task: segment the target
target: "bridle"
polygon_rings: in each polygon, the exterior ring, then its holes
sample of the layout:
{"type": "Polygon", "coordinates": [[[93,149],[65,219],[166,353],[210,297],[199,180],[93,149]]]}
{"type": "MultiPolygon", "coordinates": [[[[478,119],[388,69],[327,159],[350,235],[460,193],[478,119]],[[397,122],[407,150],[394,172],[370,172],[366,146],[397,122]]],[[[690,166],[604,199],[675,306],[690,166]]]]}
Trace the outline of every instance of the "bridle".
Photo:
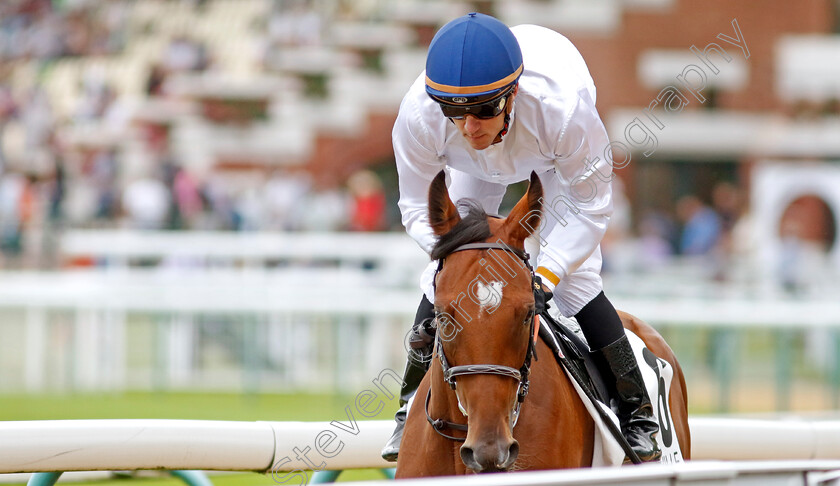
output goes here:
{"type": "MultiPolygon", "coordinates": [[[[511,430],[516,424],[519,417],[521,406],[528,393],[531,358],[536,359],[536,348],[534,340],[530,338],[524,361],[519,369],[497,364],[474,364],[451,366],[446,358],[441,339],[441,333],[439,329],[435,338],[437,351],[443,373],[444,381],[450,386],[452,390],[456,390],[456,380],[457,376],[476,375],[497,375],[511,378],[519,382],[517,393],[517,401],[512,411],[511,420],[511,430]]],[[[530,263],[528,253],[511,247],[501,242],[495,243],[469,243],[455,248],[451,253],[469,250],[499,250],[512,253],[522,260],[530,273],[532,291],[536,285],[536,276],[530,263]]],[[[431,387],[429,387],[424,406],[428,421],[436,432],[447,439],[464,442],[465,438],[456,437],[442,432],[447,428],[464,432],[468,430],[467,425],[454,423],[440,419],[433,419],[429,412],[429,402],[431,395],[431,387]]],[[[527,317],[530,328],[529,336],[534,336],[536,318],[533,309],[527,317]]],[[[444,258],[440,258],[434,281],[443,267],[444,258]]],[[[459,400],[459,407],[462,413],[466,414],[459,400]]],[[[440,316],[436,314],[435,318],[437,323],[440,316]]]]}

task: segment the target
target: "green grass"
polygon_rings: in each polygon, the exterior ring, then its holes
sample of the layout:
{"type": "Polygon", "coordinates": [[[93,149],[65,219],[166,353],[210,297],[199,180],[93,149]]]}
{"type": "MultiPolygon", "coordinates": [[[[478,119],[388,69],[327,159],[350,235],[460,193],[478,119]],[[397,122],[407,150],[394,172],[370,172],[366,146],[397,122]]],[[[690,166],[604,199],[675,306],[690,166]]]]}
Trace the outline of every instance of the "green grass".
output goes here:
{"type": "MultiPolygon", "coordinates": [[[[27,420],[108,419],[178,419],[256,421],[326,421],[345,418],[345,406],[354,406],[354,397],[325,394],[260,394],[256,395],[213,393],[132,393],[46,395],[0,394],[0,421],[27,420]]],[[[253,473],[211,475],[210,480],[217,486],[268,486],[277,484],[271,477],[253,473]]],[[[180,480],[163,475],[159,477],[132,478],[130,484],[121,478],[74,484],[104,486],[183,486],[180,480]]],[[[381,479],[383,475],[375,470],[346,471],[339,477],[339,481],[351,481],[381,479]]],[[[386,400],[387,408],[376,419],[390,419],[396,409],[396,399],[391,404],[386,400]]]]}
{"type": "MultiPolygon", "coordinates": [[[[170,419],[221,420],[252,421],[256,420],[283,421],[297,420],[306,421],[330,420],[344,416],[344,406],[353,405],[354,397],[323,394],[256,395],[199,393],[181,393],[76,394],[66,395],[0,395],[0,420],[21,420],[147,418],[170,419]]],[[[390,413],[382,412],[382,418],[388,417],[390,413]]]]}

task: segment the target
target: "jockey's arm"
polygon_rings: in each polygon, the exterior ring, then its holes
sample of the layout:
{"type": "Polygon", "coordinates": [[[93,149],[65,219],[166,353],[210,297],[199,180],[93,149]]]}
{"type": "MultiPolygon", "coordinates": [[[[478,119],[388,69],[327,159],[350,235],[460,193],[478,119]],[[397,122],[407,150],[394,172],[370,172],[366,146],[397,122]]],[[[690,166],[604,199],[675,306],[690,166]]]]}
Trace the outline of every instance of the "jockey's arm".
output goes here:
{"type": "Polygon", "coordinates": [[[605,129],[592,101],[582,95],[555,148],[555,171],[544,174],[541,180],[544,186],[543,221],[541,226],[540,253],[537,264],[537,272],[551,290],[563,278],[576,270],[597,248],[606,231],[612,209],[612,160],[603,160],[609,143],[605,129]]]}

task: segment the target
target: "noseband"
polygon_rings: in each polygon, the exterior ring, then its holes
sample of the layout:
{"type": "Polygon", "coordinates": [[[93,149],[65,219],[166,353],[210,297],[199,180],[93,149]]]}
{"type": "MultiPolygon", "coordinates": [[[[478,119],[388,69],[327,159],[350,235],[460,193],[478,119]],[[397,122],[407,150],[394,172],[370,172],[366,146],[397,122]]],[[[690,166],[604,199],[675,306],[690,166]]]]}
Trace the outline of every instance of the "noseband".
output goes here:
{"type": "MultiPolygon", "coordinates": [[[[530,336],[534,336],[535,316],[533,310],[526,319],[530,322],[529,342],[523,365],[518,369],[507,366],[495,364],[476,364],[451,366],[446,358],[441,339],[441,332],[437,332],[435,340],[444,380],[450,386],[452,390],[456,390],[456,380],[457,376],[474,375],[496,375],[512,378],[519,382],[517,393],[517,401],[512,411],[511,428],[515,426],[518,420],[521,406],[529,391],[529,379],[531,359],[536,359],[536,352],[534,340],[530,336]]],[[[536,279],[533,269],[530,264],[528,253],[511,247],[503,243],[473,243],[462,245],[454,249],[451,253],[469,250],[501,250],[514,254],[523,261],[530,273],[532,291],[535,287],[536,279]]],[[[445,434],[443,430],[447,428],[466,432],[468,429],[466,425],[449,422],[441,419],[433,419],[429,412],[429,400],[431,396],[431,386],[425,400],[425,410],[428,421],[437,433],[446,438],[457,441],[462,441],[466,439],[445,434]]],[[[443,266],[444,259],[441,258],[435,274],[435,281],[443,266]]],[[[466,413],[461,406],[459,400],[459,407],[466,416],[466,413]]]]}

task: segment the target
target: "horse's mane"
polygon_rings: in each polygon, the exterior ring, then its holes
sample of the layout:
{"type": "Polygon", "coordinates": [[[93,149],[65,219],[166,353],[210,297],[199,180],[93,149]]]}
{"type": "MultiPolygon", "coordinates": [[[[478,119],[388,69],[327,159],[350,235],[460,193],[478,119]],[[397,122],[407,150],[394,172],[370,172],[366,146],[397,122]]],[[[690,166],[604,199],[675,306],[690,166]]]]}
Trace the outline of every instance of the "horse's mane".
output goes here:
{"type": "Polygon", "coordinates": [[[459,213],[463,213],[462,208],[467,213],[449,232],[439,237],[430,254],[433,261],[444,258],[457,248],[466,244],[484,241],[492,235],[487,219],[487,214],[480,206],[477,201],[469,199],[460,199],[457,204],[459,209],[459,213]]]}

